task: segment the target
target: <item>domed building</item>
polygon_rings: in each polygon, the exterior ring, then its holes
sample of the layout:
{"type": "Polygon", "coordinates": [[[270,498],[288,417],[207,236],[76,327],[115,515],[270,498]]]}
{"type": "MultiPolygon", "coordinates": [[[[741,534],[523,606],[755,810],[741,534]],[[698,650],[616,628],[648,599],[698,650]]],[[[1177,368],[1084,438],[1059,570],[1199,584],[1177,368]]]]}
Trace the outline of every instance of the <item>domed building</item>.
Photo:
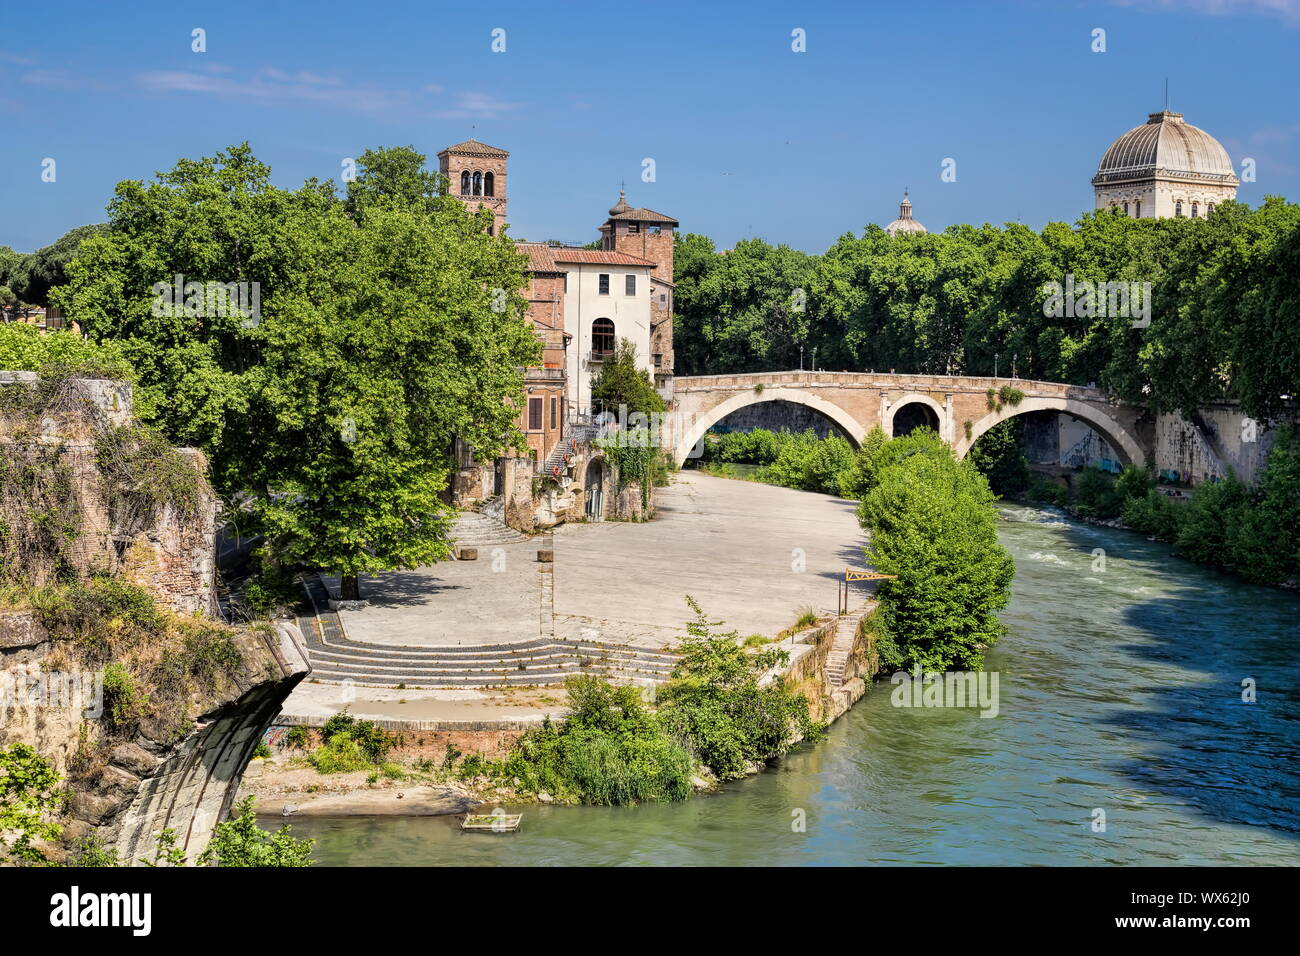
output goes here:
{"type": "Polygon", "coordinates": [[[1126,215],[1138,218],[1189,216],[1195,218],[1208,216],[1217,202],[1234,199],[1239,182],[1227,151],[1212,135],[1185,122],[1182,114],[1166,110],[1150,114],[1147,123],[1130,130],[1117,139],[1104,154],[1092,182],[1095,192],[1095,208],[1100,209],[1120,207],[1126,215]]]}
{"type": "Polygon", "coordinates": [[[905,191],[903,199],[900,204],[899,217],[884,227],[886,232],[892,237],[903,233],[922,234],[928,233],[926,228],[912,217],[912,205],[909,200],[907,191],[905,191]]]}

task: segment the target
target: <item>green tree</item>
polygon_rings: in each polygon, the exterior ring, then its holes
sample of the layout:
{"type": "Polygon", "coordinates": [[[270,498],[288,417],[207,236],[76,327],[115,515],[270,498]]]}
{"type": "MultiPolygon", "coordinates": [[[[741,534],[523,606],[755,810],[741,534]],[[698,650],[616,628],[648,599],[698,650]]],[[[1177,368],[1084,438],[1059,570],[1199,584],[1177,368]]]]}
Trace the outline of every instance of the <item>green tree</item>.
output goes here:
{"type": "Polygon", "coordinates": [[[1011,418],[996,424],[981,436],[970,450],[969,457],[972,464],[987,479],[992,491],[999,496],[1016,495],[1028,490],[1030,482],[1028,462],[1020,446],[1020,434],[1019,419],[1011,418]]]}
{"type": "Polygon", "coordinates": [[[608,412],[619,414],[621,408],[626,407],[628,413],[648,414],[665,411],[666,405],[656,390],[648,370],[639,366],[636,345],[625,337],[616,342],[614,352],[603,364],[601,370],[592,382],[591,395],[593,403],[598,403],[608,412]]]}
{"type": "MultiPolygon", "coordinates": [[[[727,252],[717,253],[708,238],[689,233],[675,237],[674,270],[676,312],[674,339],[676,360],[681,374],[762,371],[797,367],[800,346],[808,340],[807,282],[813,261],[812,257],[783,245],[772,246],[760,239],[743,240],[727,252]]],[[[810,352],[804,362],[811,362],[810,352]]]]}
{"type": "Polygon", "coordinates": [[[453,469],[451,442],[460,437],[489,458],[517,439],[514,410],[522,399],[522,368],[538,361],[538,344],[523,319],[524,260],[506,238],[487,235],[490,214],[471,215],[457,199],[435,195],[436,175],[420,172],[410,149],[367,151],[345,203],[329,185],[310,181],[296,191],[279,190],[245,144],[201,160],[183,160],[151,183],[123,181],[109,207],[109,229],[84,241],[58,298],[94,339],[120,341],[169,439],[208,450],[219,491],[244,497],[249,530],[265,533],[277,558],[341,575],[344,597],[357,597],[360,574],[427,563],[449,554],[447,509],[439,501],[453,469]],[[178,273],[187,280],[258,283],[261,304],[256,316],[160,310],[155,283],[170,284],[178,273]]]}
{"type": "MultiPolygon", "coordinates": [[[[879,639],[882,659],[890,666],[931,670],[980,668],[983,649],[994,644],[1004,629],[996,613],[1006,606],[1015,565],[997,540],[993,497],[984,479],[969,462],[956,460],[937,437],[929,435],[920,439],[932,446],[927,453],[911,453],[875,471],[875,484],[859,506],[860,523],[871,533],[867,559],[878,571],[898,576],[880,586],[879,639]]],[[[881,457],[891,456],[890,443],[882,447],[881,457]]]]}
{"type": "Polygon", "coordinates": [[[54,840],[62,829],[52,820],[63,805],[62,794],[57,788],[60,778],[47,761],[27,744],[18,743],[0,751],[0,861],[18,865],[42,865],[46,862],[43,854],[31,844],[35,840],[54,840]]]}

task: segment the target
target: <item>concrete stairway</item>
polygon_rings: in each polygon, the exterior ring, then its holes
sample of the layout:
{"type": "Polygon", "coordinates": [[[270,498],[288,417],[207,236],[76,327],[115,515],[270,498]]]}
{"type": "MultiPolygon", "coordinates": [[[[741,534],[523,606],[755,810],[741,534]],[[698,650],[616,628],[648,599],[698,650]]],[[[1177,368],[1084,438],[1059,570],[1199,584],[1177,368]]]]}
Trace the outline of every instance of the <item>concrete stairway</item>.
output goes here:
{"type": "Polygon", "coordinates": [[[458,547],[485,547],[527,540],[527,536],[500,521],[478,512],[467,511],[460,513],[450,534],[458,547]]]}
{"type": "Polygon", "coordinates": [[[307,640],[313,679],[333,683],[348,680],[370,686],[417,688],[480,688],[558,684],[572,674],[591,673],[615,680],[658,683],[667,680],[677,657],[671,653],[626,645],[540,639],[518,643],[422,647],[361,644],[335,638],[324,640],[312,633],[307,640]]]}
{"type": "Polygon", "coordinates": [[[827,657],[826,668],[827,677],[833,689],[841,687],[845,681],[845,674],[852,650],[854,641],[862,614],[860,612],[839,617],[836,633],[827,657]]]}

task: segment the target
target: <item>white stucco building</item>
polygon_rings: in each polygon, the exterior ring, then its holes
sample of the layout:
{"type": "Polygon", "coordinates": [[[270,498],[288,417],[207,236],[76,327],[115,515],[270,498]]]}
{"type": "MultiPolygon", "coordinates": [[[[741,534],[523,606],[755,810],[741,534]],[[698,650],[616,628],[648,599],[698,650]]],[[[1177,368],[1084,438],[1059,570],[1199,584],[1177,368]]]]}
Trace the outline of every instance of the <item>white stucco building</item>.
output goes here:
{"type": "Polygon", "coordinates": [[[1216,203],[1234,199],[1239,182],[1227,151],[1212,135],[1185,122],[1182,114],[1166,110],[1150,114],[1147,122],[1126,132],[1107,149],[1092,180],[1096,209],[1119,208],[1127,215],[1138,218],[1186,216],[1199,219],[1208,215],[1216,203]]]}

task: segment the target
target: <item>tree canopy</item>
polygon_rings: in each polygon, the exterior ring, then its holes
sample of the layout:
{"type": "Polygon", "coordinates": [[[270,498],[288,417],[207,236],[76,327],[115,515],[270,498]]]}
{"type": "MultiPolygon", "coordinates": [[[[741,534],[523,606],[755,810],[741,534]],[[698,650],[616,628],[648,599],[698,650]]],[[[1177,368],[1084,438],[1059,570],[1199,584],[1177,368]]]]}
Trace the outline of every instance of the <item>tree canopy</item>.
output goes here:
{"type": "Polygon", "coordinates": [[[471,214],[455,199],[438,195],[436,174],[422,172],[424,157],[408,148],[366,152],[345,200],[329,185],[310,180],[294,191],[272,186],[269,171],[244,143],[200,160],[185,159],[150,182],[122,181],[109,205],[108,229],[85,240],[56,298],[95,340],[115,340],[134,366],[157,423],[171,440],[208,451],[217,487],[227,495],[240,495],[248,517],[281,557],[342,575],[350,592],[359,573],[425,564],[447,554],[445,509],[438,503],[453,468],[451,440],[461,438],[489,457],[515,440],[515,409],[522,398],[522,368],[537,361],[539,347],[524,320],[524,260],[507,239],[487,235],[488,213],[471,214]],[[167,300],[175,283],[247,284],[238,305],[219,296],[167,300]]]}
{"type": "Polygon", "coordinates": [[[1194,410],[1213,400],[1235,400],[1259,420],[1278,417],[1300,384],[1300,340],[1289,330],[1300,303],[1300,206],[1271,196],[1257,209],[1233,202],[1219,204],[1208,218],[1133,219],[1108,210],[1087,213],[1074,224],[1050,223],[1040,233],[1020,224],[951,227],[940,234],[890,236],[876,226],[842,237],[822,255],[812,256],[754,239],[721,254],[707,237],[687,233],[676,238],[677,365],[684,375],[793,369],[804,345],[804,365],[830,369],[938,374],[1008,375],[1103,387],[1120,397],[1150,405],[1157,411],[1194,410]],[[1064,281],[1152,283],[1149,316],[1086,308],[1045,316],[1046,283],[1064,281]]]}

